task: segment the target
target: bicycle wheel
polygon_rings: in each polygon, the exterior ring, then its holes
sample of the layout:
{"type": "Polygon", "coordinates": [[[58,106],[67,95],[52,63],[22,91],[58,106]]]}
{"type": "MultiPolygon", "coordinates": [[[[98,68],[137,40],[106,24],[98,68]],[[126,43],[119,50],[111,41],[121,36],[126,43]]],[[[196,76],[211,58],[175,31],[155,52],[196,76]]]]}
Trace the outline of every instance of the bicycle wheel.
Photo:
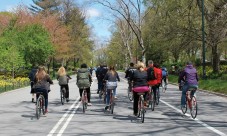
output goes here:
{"type": "MultiPolygon", "coordinates": [[[[187,111],[187,107],[188,103],[186,98],[186,106],[184,107],[181,106],[182,113],[185,114],[187,111]]],[[[186,97],[187,97],[187,96],[186,95],[186,97]]]]}
{"type": "Polygon", "coordinates": [[[156,101],[154,96],[154,92],[152,90],[151,95],[151,110],[154,111],[156,101]]]}
{"type": "Polygon", "coordinates": [[[140,97],[141,101],[140,102],[141,107],[140,111],[141,117],[141,122],[144,123],[145,110],[144,105],[144,99],[142,95],[140,97]]]}
{"type": "Polygon", "coordinates": [[[128,97],[131,102],[133,99],[133,95],[132,88],[130,87],[128,87],[128,97]]]}
{"type": "Polygon", "coordinates": [[[159,89],[157,89],[156,92],[156,105],[160,104],[159,103],[160,96],[159,91],[159,89]]]}
{"type": "Polygon", "coordinates": [[[60,94],[61,92],[61,102],[63,106],[65,102],[65,92],[66,92],[65,88],[62,88],[60,94]]]}
{"type": "Polygon", "coordinates": [[[83,89],[82,97],[82,101],[83,113],[85,113],[86,107],[86,102],[85,93],[83,89]]]}
{"type": "Polygon", "coordinates": [[[37,119],[39,119],[41,114],[41,103],[42,105],[41,101],[41,97],[38,97],[38,98],[36,102],[36,115],[37,119]]]}
{"type": "Polygon", "coordinates": [[[45,100],[43,95],[41,95],[41,108],[43,115],[45,115],[45,111],[44,106],[45,104],[45,100]]]}
{"type": "Polygon", "coordinates": [[[114,97],[112,93],[111,92],[110,103],[110,108],[111,114],[113,114],[114,108],[114,97]]]}
{"type": "Polygon", "coordinates": [[[191,116],[194,120],[195,119],[197,115],[198,105],[196,99],[195,95],[194,97],[193,95],[190,102],[191,102],[191,108],[190,110],[191,116]]]}

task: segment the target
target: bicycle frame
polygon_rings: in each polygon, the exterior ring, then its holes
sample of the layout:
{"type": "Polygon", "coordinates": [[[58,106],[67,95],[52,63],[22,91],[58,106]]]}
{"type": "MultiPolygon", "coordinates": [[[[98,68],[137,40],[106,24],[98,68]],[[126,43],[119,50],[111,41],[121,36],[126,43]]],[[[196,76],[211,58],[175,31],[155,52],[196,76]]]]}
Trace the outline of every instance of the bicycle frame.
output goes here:
{"type": "Polygon", "coordinates": [[[82,98],[83,112],[84,114],[85,112],[85,111],[87,108],[88,100],[87,96],[87,92],[86,88],[83,88],[82,98]]]}
{"type": "Polygon", "coordinates": [[[145,111],[144,100],[144,96],[142,96],[146,94],[144,93],[139,93],[136,95],[139,95],[138,106],[138,117],[141,117],[141,122],[144,123],[144,118],[146,110],[145,111]]]}
{"type": "Polygon", "coordinates": [[[39,95],[36,101],[36,115],[37,119],[39,119],[41,115],[41,113],[42,111],[44,116],[45,114],[44,107],[45,103],[45,99],[43,93],[39,92],[35,94],[38,95],[39,95]]]}

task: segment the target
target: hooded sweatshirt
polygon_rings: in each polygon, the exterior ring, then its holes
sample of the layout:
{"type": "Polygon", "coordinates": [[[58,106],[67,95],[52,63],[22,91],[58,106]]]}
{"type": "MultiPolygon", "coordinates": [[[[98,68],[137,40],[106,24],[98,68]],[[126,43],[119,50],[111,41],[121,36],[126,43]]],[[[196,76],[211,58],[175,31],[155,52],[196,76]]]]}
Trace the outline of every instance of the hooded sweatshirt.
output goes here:
{"type": "Polygon", "coordinates": [[[198,85],[198,77],[196,69],[191,65],[187,65],[181,73],[180,76],[180,80],[182,80],[186,82],[187,84],[192,85],[198,85]]]}

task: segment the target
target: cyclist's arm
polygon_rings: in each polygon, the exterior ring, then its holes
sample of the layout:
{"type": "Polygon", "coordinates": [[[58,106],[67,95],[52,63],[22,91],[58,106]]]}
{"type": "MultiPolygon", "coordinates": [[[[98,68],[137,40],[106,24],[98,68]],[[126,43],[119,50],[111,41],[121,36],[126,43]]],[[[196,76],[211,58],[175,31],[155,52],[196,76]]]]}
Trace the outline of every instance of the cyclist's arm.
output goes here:
{"type": "Polygon", "coordinates": [[[120,83],[120,79],[118,73],[116,73],[117,75],[117,79],[120,83]]]}
{"type": "Polygon", "coordinates": [[[49,75],[47,75],[47,82],[50,82],[48,83],[53,84],[53,81],[51,80],[49,75]]]}

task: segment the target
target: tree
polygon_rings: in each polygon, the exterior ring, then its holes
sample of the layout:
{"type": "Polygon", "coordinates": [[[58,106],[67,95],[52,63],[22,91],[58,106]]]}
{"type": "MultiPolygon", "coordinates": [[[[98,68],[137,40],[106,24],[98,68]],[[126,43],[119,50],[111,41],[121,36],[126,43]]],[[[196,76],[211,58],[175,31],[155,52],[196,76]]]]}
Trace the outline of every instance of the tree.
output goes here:
{"type": "Polygon", "coordinates": [[[59,11],[60,0],[32,0],[34,4],[35,5],[31,5],[31,7],[29,7],[30,10],[35,13],[40,13],[40,12],[44,13],[46,12],[55,13],[59,11]]]}
{"type": "MultiPolygon", "coordinates": [[[[220,70],[220,58],[221,54],[218,49],[221,44],[226,37],[227,31],[227,20],[226,22],[227,14],[227,1],[225,0],[210,0],[205,3],[204,8],[205,14],[204,12],[206,22],[207,24],[207,28],[206,43],[211,47],[212,51],[212,56],[213,72],[219,72],[220,70]]],[[[202,4],[200,0],[197,0],[197,3],[201,12],[202,12],[202,4]]]]}

